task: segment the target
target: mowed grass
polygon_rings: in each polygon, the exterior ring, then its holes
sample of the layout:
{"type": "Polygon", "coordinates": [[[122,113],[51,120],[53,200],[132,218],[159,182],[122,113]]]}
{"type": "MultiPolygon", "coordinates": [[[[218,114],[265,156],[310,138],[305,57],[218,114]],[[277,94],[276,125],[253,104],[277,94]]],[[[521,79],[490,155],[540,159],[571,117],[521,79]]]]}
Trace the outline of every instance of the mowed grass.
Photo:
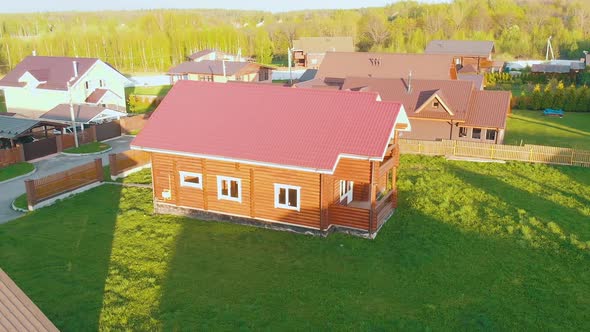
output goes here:
{"type": "Polygon", "coordinates": [[[172,85],[164,85],[160,86],[144,86],[126,87],[125,90],[126,95],[129,96],[130,94],[141,95],[150,95],[163,96],[165,95],[169,92],[172,87],[172,85]]]}
{"type": "Polygon", "coordinates": [[[151,190],[105,185],[0,226],[0,261],[4,269],[61,330],[470,330],[588,330],[587,309],[590,305],[590,169],[546,166],[520,163],[486,164],[446,161],[441,158],[403,156],[399,177],[400,202],[398,210],[373,241],[339,234],[321,238],[215,222],[206,222],[181,217],[152,215],[151,190]]]}
{"type": "Polygon", "coordinates": [[[8,180],[13,178],[19,176],[26,174],[34,170],[35,168],[33,164],[26,162],[21,162],[19,163],[11,164],[11,165],[0,168],[0,182],[8,180]]]}
{"type": "Polygon", "coordinates": [[[508,119],[505,139],[503,143],[513,145],[530,144],[554,146],[590,150],[590,113],[577,112],[566,112],[564,118],[543,116],[543,111],[513,110],[513,114],[508,119]]]}
{"type": "Polygon", "coordinates": [[[110,147],[110,145],[106,143],[98,142],[94,142],[90,143],[84,144],[76,148],[77,147],[70,148],[62,151],[66,153],[81,154],[96,153],[108,150],[110,147]]]}

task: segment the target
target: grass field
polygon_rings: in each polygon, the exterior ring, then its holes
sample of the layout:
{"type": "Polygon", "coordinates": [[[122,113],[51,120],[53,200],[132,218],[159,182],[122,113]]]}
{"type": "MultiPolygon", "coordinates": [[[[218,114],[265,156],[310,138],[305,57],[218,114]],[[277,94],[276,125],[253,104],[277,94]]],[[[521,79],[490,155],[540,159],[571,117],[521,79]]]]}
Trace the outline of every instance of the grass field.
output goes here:
{"type": "Polygon", "coordinates": [[[338,234],[320,238],[215,222],[205,222],[181,217],[152,215],[151,190],[105,185],[0,226],[0,261],[3,268],[62,331],[93,330],[383,330],[588,330],[587,309],[590,305],[590,169],[545,166],[520,163],[484,164],[445,161],[441,158],[403,156],[399,179],[400,200],[399,209],[374,241],[338,234]]]}
{"type": "Polygon", "coordinates": [[[4,95],[2,91],[0,91],[0,113],[5,112],[7,112],[6,104],[4,95]]]}
{"type": "Polygon", "coordinates": [[[130,94],[141,95],[152,95],[163,96],[167,94],[172,87],[172,85],[164,85],[162,86],[146,86],[126,87],[125,90],[126,96],[129,96],[130,94]]]}
{"type": "Polygon", "coordinates": [[[585,113],[567,112],[563,118],[543,116],[542,111],[513,110],[513,114],[508,119],[505,139],[503,143],[512,145],[529,144],[556,146],[590,150],[590,113],[585,113]]]}
{"type": "Polygon", "coordinates": [[[0,182],[22,175],[26,174],[34,170],[34,165],[27,162],[22,162],[14,164],[4,167],[0,168],[0,182]]]}
{"type": "Polygon", "coordinates": [[[99,152],[104,151],[110,148],[110,147],[111,146],[106,143],[98,142],[94,142],[90,143],[84,144],[76,148],[77,147],[70,148],[63,151],[63,152],[68,153],[82,154],[95,153],[99,152]]]}

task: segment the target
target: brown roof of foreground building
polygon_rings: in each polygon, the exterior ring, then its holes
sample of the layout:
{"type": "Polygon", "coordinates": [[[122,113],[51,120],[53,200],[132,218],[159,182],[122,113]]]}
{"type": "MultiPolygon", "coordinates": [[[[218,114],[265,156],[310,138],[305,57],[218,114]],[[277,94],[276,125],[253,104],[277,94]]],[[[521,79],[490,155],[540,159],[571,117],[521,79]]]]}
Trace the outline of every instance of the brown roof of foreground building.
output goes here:
{"type": "Polygon", "coordinates": [[[67,90],[67,83],[71,78],[76,77],[69,83],[74,84],[100,59],[94,58],[59,57],[47,56],[28,56],[21,61],[16,67],[0,80],[0,86],[12,86],[17,87],[24,86],[25,82],[19,82],[19,80],[24,74],[28,72],[37,80],[42,82],[36,87],[40,89],[61,90],[67,90]],[[78,76],[75,77],[74,68],[74,62],[77,62],[78,76]]]}
{"type": "Polygon", "coordinates": [[[456,73],[453,61],[454,57],[450,55],[403,54],[389,53],[345,52],[327,52],[315,78],[343,78],[351,76],[360,77],[393,78],[407,77],[410,71],[415,78],[434,79],[454,79],[452,72],[456,73]]]}
{"type": "Polygon", "coordinates": [[[168,74],[194,74],[217,75],[223,75],[223,64],[225,61],[225,73],[228,77],[242,72],[252,72],[257,71],[260,67],[271,68],[260,64],[249,62],[232,61],[212,60],[201,60],[203,61],[196,62],[188,61],[171,68],[168,72],[168,74]]]}
{"type": "Polygon", "coordinates": [[[415,118],[452,120],[463,122],[467,125],[478,127],[505,128],[507,113],[509,109],[511,93],[503,91],[481,91],[470,81],[411,79],[411,89],[408,88],[408,79],[391,79],[356,77],[350,77],[345,79],[342,89],[351,90],[373,91],[379,93],[383,101],[397,101],[403,104],[409,118],[415,118]],[[442,108],[434,110],[426,104],[435,97],[448,107],[452,115],[442,108]]]}
{"type": "Polygon", "coordinates": [[[462,40],[433,40],[428,43],[425,49],[425,54],[446,54],[460,56],[472,56],[487,57],[495,51],[494,45],[494,41],[484,41],[462,40]]]}
{"type": "Polygon", "coordinates": [[[301,50],[307,53],[315,53],[338,52],[354,52],[355,50],[353,38],[348,36],[341,37],[302,37],[297,40],[293,40],[293,48],[296,50],[301,50]]]}
{"type": "Polygon", "coordinates": [[[0,271],[0,330],[5,331],[59,331],[55,326],[12,280],[1,268],[0,271]]]}

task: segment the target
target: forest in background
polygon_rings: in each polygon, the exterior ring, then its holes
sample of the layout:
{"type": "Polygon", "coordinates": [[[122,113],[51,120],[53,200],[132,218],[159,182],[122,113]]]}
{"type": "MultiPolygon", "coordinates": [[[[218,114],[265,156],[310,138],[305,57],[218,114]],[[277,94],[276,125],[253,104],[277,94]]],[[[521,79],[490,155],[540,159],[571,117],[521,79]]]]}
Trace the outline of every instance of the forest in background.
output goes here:
{"type": "Polygon", "coordinates": [[[544,58],[547,37],[552,36],[556,57],[576,59],[582,57],[584,50],[590,50],[590,0],[456,0],[450,3],[430,4],[413,1],[402,1],[383,7],[348,10],[310,10],[279,13],[231,10],[158,10],[13,14],[0,14],[0,72],[6,72],[35,50],[38,55],[64,55],[100,58],[125,72],[166,71],[170,66],[183,61],[187,55],[196,50],[210,48],[235,53],[240,49],[243,55],[252,56],[260,63],[284,64],[288,49],[293,39],[306,36],[352,36],[358,51],[375,51],[409,53],[421,53],[428,42],[434,39],[456,39],[495,40],[498,59],[519,59],[544,58]]]}

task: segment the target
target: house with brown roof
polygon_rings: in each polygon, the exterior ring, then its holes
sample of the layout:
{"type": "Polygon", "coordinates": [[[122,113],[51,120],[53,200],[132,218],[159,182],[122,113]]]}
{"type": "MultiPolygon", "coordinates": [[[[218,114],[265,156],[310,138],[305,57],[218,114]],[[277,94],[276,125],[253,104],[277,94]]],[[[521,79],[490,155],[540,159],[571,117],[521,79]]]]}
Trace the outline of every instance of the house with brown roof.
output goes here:
{"type": "Polygon", "coordinates": [[[297,67],[305,67],[315,69],[320,66],[327,52],[354,52],[355,50],[353,39],[354,38],[345,36],[346,37],[303,37],[293,41],[293,49],[292,47],[294,66],[297,67]]]}
{"type": "Polygon", "coordinates": [[[180,214],[211,220],[222,220],[270,228],[322,235],[337,230],[373,238],[381,227],[391,216],[397,203],[396,175],[399,158],[397,136],[411,129],[402,105],[397,102],[381,101],[375,92],[338,91],[306,89],[294,89],[266,84],[215,84],[204,82],[178,81],[152,115],[144,128],[132,142],[131,148],[151,153],[155,212],[180,214]]]}
{"type": "Polygon", "coordinates": [[[184,62],[171,68],[167,73],[170,77],[171,85],[180,80],[188,80],[225,83],[229,81],[254,82],[272,82],[272,73],[273,67],[252,62],[242,61],[210,60],[201,60],[199,61],[192,61],[184,62]]]}
{"type": "Polygon", "coordinates": [[[51,332],[56,332],[60,331],[56,327],[18,286],[14,282],[1,268],[0,270],[0,331],[28,331],[51,332]]]}
{"type": "Polygon", "coordinates": [[[205,49],[198,51],[194,52],[187,57],[188,61],[199,62],[205,60],[216,60],[237,61],[250,61],[253,59],[246,57],[242,57],[241,54],[231,54],[213,49],[205,49]]]}
{"type": "Polygon", "coordinates": [[[461,67],[469,67],[470,73],[474,68],[478,74],[482,71],[487,71],[494,66],[493,65],[492,57],[495,52],[494,41],[458,40],[433,40],[427,44],[424,53],[427,54],[443,54],[457,56],[457,62],[455,63],[461,67]]]}
{"type": "Polygon", "coordinates": [[[507,116],[510,112],[511,93],[507,91],[484,91],[477,87],[473,81],[448,80],[408,79],[401,78],[391,79],[360,77],[347,77],[341,89],[357,91],[370,91],[379,93],[382,100],[401,102],[404,106],[412,127],[412,131],[403,133],[402,138],[428,140],[442,140],[446,139],[472,141],[502,144],[506,127],[507,116]]]}
{"type": "Polygon", "coordinates": [[[345,78],[350,76],[359,77],[390,78],[407,77],[411,73],[414,78],[447,80],[457,80],[457,70],[454,56],[448,55],[408,54],[384,53],[358,52],[328,52],[325,57],[314,79],[296,84],[295,87],[334,88],[340,88],[345,78]]]}
{"type": "Polygon", "coordinates": [[[6,101],[6,106],[9,111],[30,117],[37,117],[60,104],[72,102],[79,104],[84,103],[108,106],[124,112],[126,107],[124,87],[131,81],[108,64],[96,58],[59,57],[45,56],[29,56],[24,59],[0,81],[0,88],[4,93],[6,101]]]}

